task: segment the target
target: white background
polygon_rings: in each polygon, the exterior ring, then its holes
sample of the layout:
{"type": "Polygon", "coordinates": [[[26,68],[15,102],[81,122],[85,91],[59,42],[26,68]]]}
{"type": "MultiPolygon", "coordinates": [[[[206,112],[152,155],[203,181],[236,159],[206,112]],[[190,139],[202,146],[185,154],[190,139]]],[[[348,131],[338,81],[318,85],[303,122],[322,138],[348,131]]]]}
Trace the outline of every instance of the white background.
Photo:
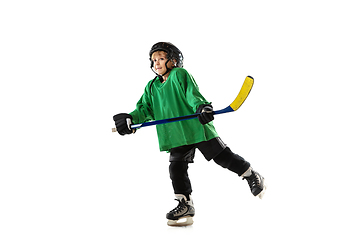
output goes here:
{"type": "Polygon", "coordinates": [[[159,239],[201,239],[209,238],[264,239],[359,239],[357,219],[359,215],[358,172],[359,150],[359,84],[360,48],[358,4],[354,1],[122,1],[73,1],[2,1],[0,5],[1,150],[0,181],[0,239],[140,239],[155,237],[159,239]],[[186,228],[171,228],[166,225],[165,214],[176,206],[168,173],[168,154],[159,152],[155,127],[143,128],[134,135],[122,137],[111,131],[113,114],[132,111],[146,84],[154,76],[149,67],[148,53],[152,45],[160,40],[174,43],[185,54],[184,66],[195,78],[204,96],[218,109],[228,106],[236,96],[246,76],[251,75],[255,80],[254,88],[243,106],[235,113],[216,116],[215,125],[221,137],[233,151],[244,157],[267,179],[269,187],[263,200],[252,197],[246,182],[234,174],[204,159],[199,152],[189,171],[193,186],[196,213],[194,226],[186,228]]]}

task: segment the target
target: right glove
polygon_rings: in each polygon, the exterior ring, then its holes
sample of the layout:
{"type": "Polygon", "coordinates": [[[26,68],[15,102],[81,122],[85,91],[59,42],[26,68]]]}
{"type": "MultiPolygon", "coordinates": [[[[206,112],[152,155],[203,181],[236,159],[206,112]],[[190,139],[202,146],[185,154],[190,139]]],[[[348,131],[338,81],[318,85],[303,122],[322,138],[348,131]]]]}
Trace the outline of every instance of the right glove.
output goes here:
{"type": "Polygon", "coordinates": [[[204,105],[200,105],[197,110],[196,113],[200,113],[200,115],[198,115],[198,118],[201,124],[204,125],[214,120],[214,117],[213,108],[211,104],[202,104],[204,105]]]}
{"type": "Polygon", "coordinates": [[[120,135],[123,135],[135,133],[135,129],[131,129],[132,120],[132,116],[130,114],[122,113],[121,113],[114,116],[113,115],[113,119],[115,122],[116,127],[117,131],[120,135]]]}

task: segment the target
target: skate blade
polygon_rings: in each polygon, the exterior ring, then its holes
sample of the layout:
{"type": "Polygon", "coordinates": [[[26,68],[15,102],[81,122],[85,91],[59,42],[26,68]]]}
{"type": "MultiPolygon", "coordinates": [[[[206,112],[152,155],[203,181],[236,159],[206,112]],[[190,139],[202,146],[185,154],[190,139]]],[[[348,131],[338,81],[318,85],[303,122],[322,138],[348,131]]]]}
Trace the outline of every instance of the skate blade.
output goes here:
{"type": "Polygon", "coordinates": [[[265,194],[267,187],[267,185],[264,181],[264,188],[257,196],[261,199],[263,199],[263,197],[265,194]]]}
{"type": "Polygon", "coordinates": [[[192,217],[185,217],[181,218],[177,220],[168,220],[167,224],[169,225],[167,226],[180,227],[185,226],[189,226],[193,224],[193,222],[194,222],[192,217]]]}

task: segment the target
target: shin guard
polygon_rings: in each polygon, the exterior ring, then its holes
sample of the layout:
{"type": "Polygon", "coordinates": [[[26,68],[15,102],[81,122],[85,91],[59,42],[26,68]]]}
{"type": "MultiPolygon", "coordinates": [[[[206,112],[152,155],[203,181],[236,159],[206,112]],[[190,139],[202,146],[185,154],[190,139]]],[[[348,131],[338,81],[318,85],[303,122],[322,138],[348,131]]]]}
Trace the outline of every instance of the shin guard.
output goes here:
{"type": "Polygon", "coordinates": [[[234,153],[227,147],[218,155],[213,159],[217,164],[235,173],[236,173],[240,176],[248,170],[250,166],[250,163],[240,156],[234,153]]]}

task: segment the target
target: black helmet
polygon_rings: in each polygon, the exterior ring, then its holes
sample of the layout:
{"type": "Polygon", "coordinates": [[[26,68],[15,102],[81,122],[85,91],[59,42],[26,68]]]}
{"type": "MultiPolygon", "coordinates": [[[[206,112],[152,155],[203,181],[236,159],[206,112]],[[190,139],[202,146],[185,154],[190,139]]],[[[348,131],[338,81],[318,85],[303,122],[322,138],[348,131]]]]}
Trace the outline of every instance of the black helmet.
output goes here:
{"type": "Polygon", "coordinates": [[[151,64],[151,68],[153,68],[153,62],[151,58],[152,54],[157,51],[163,51],[167,53],[167,56],[168,60],[176,60],[176,64],[175,67],[179,67],[182,68],[183,66],[183,56],[181,52],[176,46],[169,42],[159,42],[155,44],[154,44],[151,49],[149,53],[151,64]]]}
{"type": "Polygon", "coordinates": [[[180,50],[175,46],[169,42],[159,42],[155,44],[154,44],[151,49],[149,53],[151,65],[150,66],[152,70],[156,75],[154,79],[152,81],[150,85],[150,95],[151,93],[151,88],[153,84],[157,77],[159,77],[160,81],[163,82],[163,75],[165,75],[172,70],[167,68],[167,64],[169,61],[176,60],[176,62],[174,62],[176,68],[177,67],[182,68],[183,66],[183,56],[180,50]],[[167,59],[168,59],[165,65],[167,69],[165,73],[162,75],[158,75],[154,69],[153,70],[154,64],[154,63],[151,58],[153,53],[157,51],[163,51],[167,53],[167,59]]]}

